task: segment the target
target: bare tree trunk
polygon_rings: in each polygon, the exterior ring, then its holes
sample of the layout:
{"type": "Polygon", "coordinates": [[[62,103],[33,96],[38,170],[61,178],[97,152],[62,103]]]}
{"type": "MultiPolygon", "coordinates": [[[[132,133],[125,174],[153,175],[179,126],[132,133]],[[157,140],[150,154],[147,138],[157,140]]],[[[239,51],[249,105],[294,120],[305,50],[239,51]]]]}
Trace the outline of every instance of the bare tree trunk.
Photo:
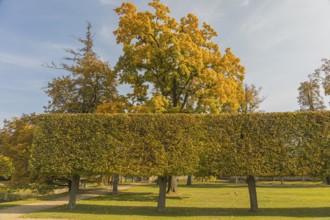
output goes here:
{"type": "Polygon", "coordinates": [[[250,210],[254,212],[256,212],[258,209],[258,203],[257,199],[256,184],[255,177],[253,176],[248,176],[246,180],[246,181],[248,185],[250,201],[250,210]]]}
{"type": "Polygon", "coordinates": [[[169,176],[168,181],[168,186],[167,193],[177,193],[177,177],[175,176],[169,176]]]}
{"type": "Polygon", "coordinates": [[[114,193],[118,193],[118,187],[119,179],[119,175],[113,175],[113,187],[112,192],[114,193]]]}
{"type": "Polygon", "coordinates": [[[76,207],[76,202],[77,194],[79,190],[80,175],[73,175],[72,181],[71,184],[70,196],[69,201],[68,207],[71,211],[72,210],[76,207]]]}
{"type": "Polygon", "coordinates": [[[159,188],[159,192],[158,203],[157,208],[158,212],[161,212],[165,210],[166,198],[166,189],[167,177],[161,176],[158,177],[159,188]]]}
{"type": "Polygon", "coordinates": [[[285,184],[284,183],[284,177],[280,177],[281,185],[285,184]]]}
{"type": "Polygon", "coordinates": [[[106,180],[107,179],[106,176],[102,176],[102,185],[105,186],[107,185],[106,180]]]}
{"type": "Polygon", "coordinates": [[[68,186],[68,190],[70,193],[72,185],[72,181],[69,179],[67,179],[68,186]]]}
{"type": "Polygon", "coordinates": [[[328,177],[330,176],[326,177],[326,184],[329,185],[330,185],[330,177],[328,177]]]}
{"type": "Polygon", "coordinates": [[[192,185],[192,176],[188,176],[187,181],[187,185],[192,185]]]}

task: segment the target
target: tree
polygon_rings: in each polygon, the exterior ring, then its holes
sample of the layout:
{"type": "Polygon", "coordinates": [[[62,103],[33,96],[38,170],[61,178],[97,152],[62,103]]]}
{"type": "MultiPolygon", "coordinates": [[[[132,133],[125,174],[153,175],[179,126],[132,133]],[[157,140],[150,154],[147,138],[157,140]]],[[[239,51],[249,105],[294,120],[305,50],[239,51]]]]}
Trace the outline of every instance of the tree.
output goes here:
{"type": "MultiPolygon", "coordinates": [[[[111,103],[104,103],[98,106],[97,105],[96,113],[119,113],[126,113],[131,106],[128,102],[126,98],[127,97],[121,97],[115,101],[111,103]]],[[[120,175],[116,174],[112,176],[112,191],[113,193],[117,193],[118,192],[119,176],[120,175]]],[[[111,177],[107,177],[108,179],[111,177]]]]}
{"type": "MultiPolygon", "coordinates": [[[[211,40],[218,35],[210,25],[204,23],[201,28],[197,17],[190,13],[179,21],[169,15],[170,9],[158,0],[153,0],[149,4],[155,11],[138,12],[134,4],[125,2],[115,10],[119,17],[119,26],[114,32],[118,44],[123,43],[123,54],[119,59],[116,67],[121,83],[131,84],[133,92],[127,95],[133,107],[133,112],[139,111],[146,112],[174,112],[205,113],[236,112],[244,95],[242,84],[244,77],[244,67],[239,64],[240,60],[236,58],[229,48],[225,50],[225,54],[221,55],[218,45],[211,40]]],[[[176,187],[170,187],[169,191],[176,191],[176,187]]],[[[170,178],[175,184],[177,178],[170,178]]]]}
{"type": "Polygon", "coordinates": [[[191,126],[191,121],[195,121],[193,117],[188,117],[182,114],[177,115],[161,114],[117,114],[113,115],[107,114],[70,114],[54,115],[50,114],[41,116],[35,134],[33,147],[31,151],[32,159],[31,163],[34,170],[44,175],[66,176],[99,175],[112,174],[146,176],[152,175],[159,176],[162,181],[159,199],[158,210],[163,211],[165,207],[166,185],[167,175],[185,175],[192,174],[197,168],[199,149],[193,139],[199,131],[197,126],[191,126]]]}
{"type": "MultiPolygon", "coordinates": [[[[302,111],[314,111],[323,110],[327,108],[324,104],[323,97],[320,93],[321,87],[324,91],[324,95],[326,96],[330,94],[330,60],[324,58],[322,60],[323,64],[312,74],[308,75],[309,80],[301,83],[298,89],[299,93],[298,102],[302,111]]],[[[326,184],[330,185],[329,169],[330,165],[330,155],[328,147],[325,147],[323,156],[324,164],[324,173],[326,180],[326,184]]]]}
{"type": "Polygon", "coordinates": [[[79,120],[74,121],[76,115],[78,119],[80,114],[71,115],[67,114],[58,115],[59,120],[52,120],[52,114],[42,116],[35,131],[35,136],[31,150],[31,165],[34,172],[39,173],[44,176],[61,178],[68,177],[71,179],[71,186],[69,202],[69,209],[75,208],[77,191],[79,190],[80,175],[84,175],[88,176],[98,174],[104,174],[108,168],[115,171],[113,165],[109,165],[115,155],[112,143],[108,143],[110,135],[104,136],[102,132],[103,127],[100,122],[91,115],[91,118],[83,123],[79,120]],[[44,121],[42,117],[45,117],[44,121]]]}
{"type": "Polygon", "coordinates": [[[11,161],[12,167],[10,174],[11,179],[9,185],[12,189],[29,188],[31,187],[30,182],[33,182],[31,171],[29,169],[30,148],[32,143],[33,138],[34,124],[33,120],[34,114],[30,115],[24,115],[20,118],[15,118],[11,121],[6,120],[4,123],[4,127],[0,130],[0,154],[3,156],[2,159],[3,162],[7,162],[11,161]]]}
{"type": "MultiPolygon", "coordinates": [[[[53,65],[49,67],[67,71],[70,75],[63,75],[52,80],[45,89],[45,91],[51,99],[51,100],[46,108],[46,112],[55,113],[93,113],[98,109],[96,108],[104,103],[108,103],[116,107],[116,103],[119,98],[117,90],[116,73],[112,71],[108,63],[101,60],[93,50],[94,45],[91,31],[92,25],[88,22],[87,27],[86,38],[78,38],[78,41],[83,44],[82,48],[77,50],[69,49],[65,51],[72,56],[65,59],[71,62],[70,64],[62,63],[58,68],[53,62],[53,65]]],[[[80,176],[73,172],[70,178],[71,184],[69,208],[72,209],[75,207],[75,201],[76,195],[79,185],[80,176]]]]}
{"type": "Polygon", "coordinates": [[[275,113],[259,114],[261,113],[216,116],[212,115],[206,115],[205,120],[204,131],[207,130],[203,138],[203,153],[201,158],[202,162],[202,171],[209,175],[236,176],[247,176],[247,180],[250,198],[250,207],[251,211],[258,211],[258,205],[255,180],[254,176],[278,176],[295,175],[299,176],[310,175],[318,175],[321,170],[323,163],[321,158],[323,153],[322,148],[329,145],[329,141],[328,137],[329,131],[329,112],[309,112],[307,113],[275,113]]]}
{"type": "Polygon", "coordinates": [[[117,38],[117,43],[123,43],[123,53],[116,66],[121,82],[130,84],[134,92],[128,95],[133,104],[142,105],[156,97],[164,99],[166,112],[189,112],[196,108],[201,112],[221,112],[229,109],[234,113],[239,107],[239,102],[243,97],[242,83],[244,76],[244,68],[239,64],[239,60],[227,49],[225,55],[222,56],[217,45],[210,40],[218,35],[206,22],[200,30],[198,19],[194,14],[189,14],[178,22],[169,16],[170,10],[158,0],[154,0],[148,4],[155,9],[155,13],[148,11],[139,13],[133,3],[125,3],[115,10],[119,16],[119,27],[114,32],[117,38]]]}
{"type": "Polygon", "coordinates": [[[8,171],[8,166],[10,166],[10,181],[8,181],[7,185],[11,190],[28,189],[42,193],[48,192],[59,187],[70,186],[70,181],[68,178],[64,177],[59,178],[51,175],[46,176],[41,174],[30,169],[30,156],[36,122],[35,121],[35,114],[24,114],[20,117],[14,118],[10,121],[6,120],[3,127],[0,131],[0,155],[3,155],[2,161],[4,166],[8,171]]]}
{"type": "Polygon", "coordinates": [[[325,104],[324,106],[323,98],[320,93],[320,87],[319,78],[311,76],[310,74],[309,79],[310,80],[300,83],[300,87],[298,88],[299,94],[298,98],[298,102],[302,111],[314,111],[321,110],[325,109],[325,104]]]}
{"type": "Polygon", "coordinates": [[[11,176],[13,172],[14,172],[12,163],[11,159],[2,155],[0,155],[0,176],[3,177],[7,178],[11,176]]]}
{"type": "Polygon", "coordinates": [[[99,175],[115,173],[126,175],[159,176],[160,185],[157,210],[162,212],[165,208],[166,188],[166,181],[168,176],[187,175],[197,172],[199,160],[204,160],[203,172],[209,175],[248,176],[247,180],[250,194],[250,205],[252,211],[256,211],[258,206],[254,176],[312,175],[318,175],[322,172],[324,148],[329,146],[330,112],[266,113],[208,115],[180,114],[72,114],[54,115],[50,114],[41,116],[35,134],[34,143],[31,151],[32,159],[31,164],[36,170],[44,175],[51,174],[60,176],[65,175],[99,175]]]}
{"type": "Polygon", "coordinates": [[[260,96],[261,87],[258,88],[253,84],[250,85],[246,84],[244,86],[244,97],[241,104],[239,111],[241,113],[248,113],[255,112],[259,109],[260,105],[266,98],[265,96],[260,96]]]}
{"type": "Polygon", "coordinates": [[[330,60],[325,58],[323,58],[322,61],[323,63],[320,68],[317,69],[315,74],[314,75],[320,79],[322,83],[325,95],[330,95],[330,60]]]}
{"type": "Polygon", "coordinates": [[[83,43],[83,48],[77,50],[69,49],[65,51],[73,57],[67,57],[66,60],[71,61],[71,64],[63,63],[58,67],[54,64],[50,67],[67,71],[70,75],[65,75],[53,79],[45,89],[46,94],[51,98],[51,100],[46,108],[46,112],[57,113],[91,113],[95,112],[96,108],[103,103],[114,103],[118,97],[118,93],[116,87],[116,75],[114,71],[112,71],[108,63],[101,60],[93,50],[93,41],[91,29],[92,27],[90,23],[87,23],[86,39],[78,38],[79,42],[83,43]]]}

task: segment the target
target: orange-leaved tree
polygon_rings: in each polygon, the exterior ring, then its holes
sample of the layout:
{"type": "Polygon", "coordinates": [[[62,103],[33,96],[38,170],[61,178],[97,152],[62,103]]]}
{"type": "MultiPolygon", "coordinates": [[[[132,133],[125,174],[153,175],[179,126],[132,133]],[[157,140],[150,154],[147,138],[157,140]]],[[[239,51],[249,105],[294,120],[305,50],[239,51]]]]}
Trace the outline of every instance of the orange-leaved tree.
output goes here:
{"type": "MultiPolygon", "coordinates": [[[[139,12],[134,4],[128,2],[123,4],[115,10],[119,17],[118,27],[114,32],[118,44],[123,44],[123,53],[116,66],[121,83],[130,84],[133,91],[127,95],[132,105],[131,112],[171,112],[206,113],[237,112],[240,106],[240,102],[243,98],[244,67],[240,63],[240,59],[236,57],[229,48],[225,50],[225,54],[221,54],[219,47],[213,40],[217,35],[216,31],[206,23],[200,24],[197,17],[193,14],[189,14],[178,21],[170,15],[170,9],[158,0],[153,0],[149,4],[154,10],[139,12]]],[[[170,190],[175,190],[175,184],[171,184],[170,190]]]]}

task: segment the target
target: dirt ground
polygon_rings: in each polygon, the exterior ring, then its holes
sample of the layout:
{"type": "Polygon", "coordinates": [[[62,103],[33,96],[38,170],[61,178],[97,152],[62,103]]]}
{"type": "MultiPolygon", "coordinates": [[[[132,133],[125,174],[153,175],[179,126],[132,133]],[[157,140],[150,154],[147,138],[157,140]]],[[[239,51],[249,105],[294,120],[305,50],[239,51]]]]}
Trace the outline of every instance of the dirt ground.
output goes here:
{"type": "MultiPolygon", "coordinates": [[[[60,198],[48,201],[44,201],[27,204],[12,207],[3,209],[0,209],[0,220],[35,220],[37,219],[25,218],[20,218],[23,216],[33,212],[37,212],[63,205],[68,204],[69,197],[65,196],[60,198]]],[[[99,189],[97,190],[88,192],[81,194],[80,193],[77,197],[77,201],[80,200],[87,199],[99,196],[103,194],[109,193],[109,190],[105,189],[99,189]]],[[[128,188],[128,186],[120,186],[118,190],[122,190],[128,188]]],[[[39,218],[38,218],[37,220],[43,220],[39,218]]],[[[51,219],[46,219],[49,220],[53,220],[51,219]]],[[[65,219],[60,219],[63,220],[65,219]]]]}

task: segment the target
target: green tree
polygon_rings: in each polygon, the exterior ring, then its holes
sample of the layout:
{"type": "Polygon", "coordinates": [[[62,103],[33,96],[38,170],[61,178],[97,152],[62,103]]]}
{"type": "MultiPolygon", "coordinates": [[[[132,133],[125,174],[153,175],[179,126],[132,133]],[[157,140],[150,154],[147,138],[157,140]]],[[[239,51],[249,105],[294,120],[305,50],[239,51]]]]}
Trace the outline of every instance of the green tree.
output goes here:
{"type": "Polygon", "coordinates": [[[54,64],[48,67],[65,70],[68,74],[53,79],[45,89],[46,94],[51,98],[50,102],[46,108],[46,112],[57,113],[91,113],[95,112],[97,107],[103,103],[113,103],[119,98],[116,86],[117,85],[115,72],[112,71],[108,63],[101,60],[93,50],[93,41],[91,29],[92,27],[90,23],[88,23],[86,37],[77,39],[84,45],[81,49],[75,50],[72,49],[66,50],[71,56],[66,58],[71,63],[62,63],[59,68],[54,64]]]}
{"type": "Polygon", "coordinates": [[[26,189],[30,189],[40,193],[47,192],[54,189],[65,186],[70,186],[70,179],[63,177],[59,178],[54,176],[45,176],[30,169],[30,152],[34,135],[35,123],[35,115],[33,114],[27,115],[25,114],[18,118],[14,118],[10,121],[6,120],[3,127],[0,131],[0,155],[4,156],[2,162],[5,162],[5,168],[10,165],[11,169],[10,176],[10,180],[7,184],[8,187],[13,190],[26,189]]]}
{"type": "Polygon", "coordinates": [[[266,98],[265,96],[260,96],[261,87],[258,88],[253,84],[250,85],[246,84],[244,86],[244,96],[240,106],[239,113],[248,113],[255,112],[259,109],[260,105],[266,98]]]}
{"type": "MultiPolygon", "coordinates": [[[[300,110],[305,111],[314,111],[325,110],[326,108],[323,100],[323,96],[321,94],[321,89],[323,89],[325,97],[330,94],[330,60],[326,59],[322,59],[322,65],[312,74],[308,75],[309,80],[301,83],[299,89],[298,87],[299,94],[298,98],[298,102],[300,106],[300,110]]],[[[325,164],[324,169],[324,174],[326,179],[326,183],[330,186],[330,175],[329,177],[330,169],[330,152],[327,146],[324,149],[323,159],[325,164]]]]}
{"type": "Polygon", "coordinates": [[[0,155],[0,176],[3,177],[7,178],[11,176],[14,171],[12,163],[12,160],[9,158],[2,155],[0,155]]]}
{"type": "Polygon", "coordinates": [[[323,103],[323,98],[320,93],[320,81],[318,77],[314,77],[310,74],[309,79],[310,80],[300,83],[300,87],[298,88],[299,94],[298,98],[298,102],[300,106],[300,110],[305,111],[311,111],[324,110],[325,108],[324,101],[323,103]]]}
{"type": "Polygon", "coordinates": [[[36,128],[31,153],[31,163],[33,171],[47,177],[55,177],[59,178],[68,177],[71,179],[71,188],[69,202],[69,209],[75,208],[76,202],[76,195],[79,188],[80,175],[90,176],[97,174],[105,174],[107,169],[115,171],[109,164],[116,155],[113,152],[112,143],[108,143],[109,136],[104,136],[103,127],[99,120],[95,120],[93,116],[83,123],[79,120],[73,120],[79,117],[80,114],[71,114],[53,115],[60,120],[53,120],[52,114],[41,116],[46,119],[40,122],[36,128]]]}
{"type": "Polygon", "coordinates": [[[323,65],[322,63],[321,67],[316,70],[316,74],[313,74],[321,80],[323,87],[325,95],[330,95],[330,60],[325,58],[322,59],[323,65]]]}
{"type": "Polygon", "coordinates": [[[250,205],[252,211],[256,211],[258,207],[256,193],[255,176],[318,175],[322,172],[324,163],[322,159],[324,148],[329,146],[330,112],[300,112],[298,113],[266,113],[208,115],[178,114],[118,114],[112,115],[106,114],[45,115],[40,118],[35,134],[34,142],[31,153],[33,159],[31,163],[38,172],[44,175],[51,174],[60,176],[65,175],[99,175],[115,173],[126,175],[159,176],[160,188],[157,210],[163,211],[165,207],[166,185],[167,176],[188,175],[195,173],[200,159],[205,161],[203,168],[207,175],[246,176],[250,193],[250,205]],[[199,154],[202,150],[208,154],[199,154]]]}
{"type": "MultiPolygon", "coordinates": [[[[117,91],[116,73],[112,71],[108,63],[101,60],[93,50],[92,25],[88,22],[87,27],[86,38],[78,38],[79,42],[83,44],[83,48],[76,50],[70,49],[65,51],[72,56],[65,59],[70,63],[62,63],[59,68],[54,64],[48,67],[65,70],[68,74],[53,79],[45,89],[46,94],[51,98],[50,102],[46,108],[46,112],[55,113],[93,113],[98,109],[96,108],[104,103],[110,104],[114,107],[120,98],[117,91]]],[[[75,207],[76,193],[78,191],[80,176],[75,174],[70,177],[71,184],[69,208],[72,209],[75,207]]]]}
{"type": "MultiPolygon", "coordinates": [[[[315,78],[319,80],[323,88],[325,97],[330,95],[330,60],[325,58],[324,58],[320,61],[322,61],[322,65],[317,69],[313,75],[315,78]]],[[[325,150],[325,154],[324,158],[325,162],[325,169],[326,181],[329,186],[330,184],[330,151],[327,147],[325,150]]]]}
{"type": "Polygon", "coordinates": [[[293,176],[318,175],[322,168],[322,160],[323,148],[329,144],[328,134],[329,120],[329,114],[321,112],[319,113],[312,113],[286,113],[248,114],[213,116],[205,116],[205,128],[208,132],[205,133],[203,142],[206,152],[202,154],[203,158],[202,171],[209,175],[238,176],[246,176],[250,195],[250,206],[252,211],[258,211],[258,205],[255,180],[254,176],[293,176]]]}
{"type": "MultiPolygon", "coordinates": [[[[116,67],[121,83],[131,84],[133,92],[127,95],[132,105],[130,112],[156,112],[160,113],[171,112],[208,113],[233,112],[237,111],[244,94],[242,84],[244,77],[244,67],[239,64],[240,60],[236,58],[229,48],[225,50],[225,55],[221,54],[218,45],[211,40],[218,35],[209,24],[203,23],[201,28],[197,17],[193,14],[189,14],[178,21],[169,15],[171,10],[158,0],[149,2],[154,11],[139,12],[133,3],[124,3],[115,10],[119,17],[119,26],[114,32],[118,44],[123,43],[123,54],[119,59],[116,67]]],[[[172,183],[168,190],[176,192],[176,179],[171,177],[172,183]]]]}
{"type": "Polygon", "coordinates": [[[24,115],[20,118],[15,118],[11,121],[6,120],[4,123],[4,127],[0,130],[0,154],[4,156],[2,159],[4,159],[3,162],[8,161],[7,159],[11,160],[13,171],[9,173],[11,178],[9,185],[12,189],[26,188],[30,188],[31,186],[30,182],[33,182],[31,171],[29,169],[30,149],[32,142],[33,138],[34,124],[33,119],[33,115],[24,115]]]}
{"type": "Polygon", "coordinates": [[[56,115],[48,114],[40,117],[38,125],[36,129],[33,147],[31,151],[32,159],[31,163],[34,170],[42,175],[67,176],[94,175],[111,175],[116,174],[125,175],[148,176],[152,175],[159,176],[161,183],[158,210],[162,212],[165,206],[166,186],[167,175],[188,175],[194,173],[198,163],[199,145],[193,139],[199,131],[197,126],[191,126],[194,119],[183,114],[176,115],[162,114],[117,114],[113,115],[107,114],[68,114],[56,115]]]}

